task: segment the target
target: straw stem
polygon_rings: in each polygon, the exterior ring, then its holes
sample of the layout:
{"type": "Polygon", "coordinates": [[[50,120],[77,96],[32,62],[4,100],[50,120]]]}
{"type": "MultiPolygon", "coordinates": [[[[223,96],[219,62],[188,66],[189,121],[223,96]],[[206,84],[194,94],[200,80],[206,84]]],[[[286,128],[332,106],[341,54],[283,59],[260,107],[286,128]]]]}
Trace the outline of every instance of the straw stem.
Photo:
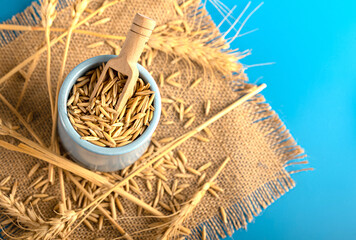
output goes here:
{"type": "Polygon", "coordinates": [[[24,118],[21,115],[6,99],[1,93],[0,96],[0,100],[4,102],[4,103],[10,110],[19,120],[28,131],[38,143],[42,146],[44,146],[44,144],[41,139],[34,131],[24,118]]]}
{"type": "MultiPolygon", "coordinates": [[[[36,52],[19,64],[12,69],[6,74],[2,77],[0,79],[0,84],[1,84],[7,80],[34,59],[39,55],[46,51],[47,47],[45,46],[41,48],[36,52]]],[[[85,23],[95,16],[100,12],[111,6],[116,4],[117,3],[121,1],[119,0],[115,0],[106,3],[92,13],[90,14],[82,20],[77,24],[76,23],[75,28],[77,28],[85,23]]],[[[64,37],[68,35],[68,30],[50,42],[50,46],[54,45],[64,38],[64,37]]]]}

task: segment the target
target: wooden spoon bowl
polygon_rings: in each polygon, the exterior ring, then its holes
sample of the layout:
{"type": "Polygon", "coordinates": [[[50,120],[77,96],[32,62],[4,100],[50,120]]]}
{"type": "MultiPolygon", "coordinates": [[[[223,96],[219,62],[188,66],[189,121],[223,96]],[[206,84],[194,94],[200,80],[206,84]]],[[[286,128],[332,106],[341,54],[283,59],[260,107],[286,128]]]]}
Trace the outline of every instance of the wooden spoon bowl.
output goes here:
{"type": "Polygon", "coordinates": [[[112,121],[115,122],[126,104],[129,98],[132,96],[134,87],[139,76],[139,72],[137,68],[137,63],[147,41],[148,41],[151,34],[156,24],[156,22],[152,19],[137,13],[134,18],[133,22],[129,31],[127,35],[119,56],[108,61],[105,66],[91,95],[90,100],[92,101],[96,95],[100,86],[105,78],[107,72],[109,67],[117,71],[122,74],[126,75],[128,78],[121,94],[120,95],[115,107],[116,113],[112,121]]]}

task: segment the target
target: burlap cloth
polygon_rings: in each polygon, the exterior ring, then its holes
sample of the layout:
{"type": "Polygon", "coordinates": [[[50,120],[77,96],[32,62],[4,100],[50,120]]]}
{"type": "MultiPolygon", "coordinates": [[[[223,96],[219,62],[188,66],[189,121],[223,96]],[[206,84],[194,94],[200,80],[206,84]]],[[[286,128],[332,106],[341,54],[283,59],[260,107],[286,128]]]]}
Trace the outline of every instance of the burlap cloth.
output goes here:
{"type": "MultiPolygon", "coordinates": [[[[192,138],[179,147],[187,156],[190,166],[197,168],[210,160],[213,164],[207,173],[207,180],[228,155],[232,160],[218,178],[217,183],[226,191],[217,199],[208,193],[185,225],[193,231],[187,239],[200,239],[200,231],[205,224],[210,239],[216,239],[245,226],[265,208],[294,186],[294,182],[285,168],[286,164],[303,157],[303,150],[298,146],[276,114],[265,101],[262,95],[258,95],[213,124],[210,128],[214,135],[209,142],[204,143],[192,138]],[[228,224],[224,225],[219,215],[219,206],[225,207],[228,217],[228,224]]],[[[194,77],[190,74],[183,74],[176,80],[183,85],[182,89],[174,88],[166,84],[161,90],[161,96],[166,97],[173,96],[183,98],[188,106],[193,103],[197,118],[193,125],[194,127],[208,118],[204,116],[204,102],[208,99],[212,101],[210,117],[241,96],[241,91],[231,91],[231,79],[226,79],[221,76],[214,79],[206,77],[199,86],[193,89],[187,88],[193,79],[204,73],[198,66],[194,70],[194,77]]],[[[139,12],[149,16],[157,21],[157,25],[163,24],[174,16],[170,1],[155,1],[126,0],[106,10],[101,17],[111,17],[111,22],[90,29],[94,31],[124,36],[128,29],[135,13],[139,12]]],[[[33,74],[19,111],[24,115],[34,111],[32,126],[38,135],[49,144],[51,128],[51,120],[45,76],[46,57],[44,52],[33,74]]],[[[0,75],[2,76],[15,66],[42,46],[44,38],[43,32],[20,32],[2,31],[0,41],[0,75]]],[[[10,175],[19,180],[19,196],[23,199],[36,191],[27,188],[30,182],[42,172],[29,179],[25,177],[30,168],[40,160],[24,155],[1,149],[0,159],[1,163],[0,179],[10,175]]],[[[91,57],[104,54],[113,54],[113,50],[107,44],[90,50],[85,46],[103,39],[85,35],[73,34],[66,69],[66,74],[79,63],[91,57]]],[[[147,223],[154,222],[153,218],[128,217],[136,216],[137,206],[123,199],[126,215],[119,215],[118,222],[129,234],[148,227],[147,223]]],[[[171,59],[160,52],[148,69],[151,73],[156,80],[162,71],[166,77],[178,69],[182,72],[188,71],[186,65],[179,63],[175,65],[170,64],[171,59]]],[[[166,119],[162,116],[161,121],[175,120],[175,125],[159,125],[155,139],[171,136],[177,137],[188,131],[182,128],[184,123],[179,121],[177,113],[171,108],[166,119]]],[[[18,73],[0,86],[0,92],[15,106],[24,82],[23,77],[18,73]]],[[[96,237],[114,238],[120,235],[106,222],[104,230],[93,232],[82,226],[73,233],[72,239],[90,239],[96,237]]],[[[8,22],[13,24],[38,25],[40,21],[38,5],[34,3],[31,7],[8,22]]],[[[64,45],[60,43],[52,47],[52,59],[51,70],[53,86],[55,86],[61,62],[64,45]]],[[[54,26],[67,27],[70,22],[69,2],[62,0],[61,4],[63,8],[56,19],[54,26]]],[[[1,101],[0,106],[0,118],[17,122],[15,118],[1,101]]],[[[53,207],[57,202],[40,203],[41,212],[46,216],[53,215],[53,207]]],[[[134,236],[140,239],[149,239],[153,237],[150,232],[144,232],[134,236]]],[[[152,201],[156,193],[143,192],[146,203],[152,201]]],[[[189,199],[198,188],[194,186],[183,193],[189,199]]],[[[58,183],[46,191],[58,195],[58,183]]],[[[237,82],[239,89],[243,89],[245,85],[237,82]]],[[[42,167],[48,165],[42,161],[42,167]]],[[[170,181],[174,179],[173,172],[170,181]]],[[[141,189],[146,189],[143,184],[141,189]]]]}

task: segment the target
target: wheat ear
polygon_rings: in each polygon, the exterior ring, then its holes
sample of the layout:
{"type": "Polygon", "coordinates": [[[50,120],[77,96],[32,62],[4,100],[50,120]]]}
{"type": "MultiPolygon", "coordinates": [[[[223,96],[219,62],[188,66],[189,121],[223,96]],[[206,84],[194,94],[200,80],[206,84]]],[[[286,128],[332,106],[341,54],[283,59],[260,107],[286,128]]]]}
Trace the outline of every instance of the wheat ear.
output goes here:
{"type": "MultiPolygon", "coordinates": [[[[46,51],[47,47],[48,46],[44,46],[37,51],[29,57],[16,66],[3,76],[0,79],[0,84],[1,84],[7,80],[16,73],[24,67],[39,55],[46,51]]],[[[79,27],[94,17],[100,12],[111,6],[112,6],[123,0],[114,0],[106,3],[83,19],[76,24],[75,28],[79,27]]],[[[65,31],[65,32],[50,42],[50,46],[54,45],[60,41],[65,37],[67,36],[68,32],[69,31],[65,31]]]]}

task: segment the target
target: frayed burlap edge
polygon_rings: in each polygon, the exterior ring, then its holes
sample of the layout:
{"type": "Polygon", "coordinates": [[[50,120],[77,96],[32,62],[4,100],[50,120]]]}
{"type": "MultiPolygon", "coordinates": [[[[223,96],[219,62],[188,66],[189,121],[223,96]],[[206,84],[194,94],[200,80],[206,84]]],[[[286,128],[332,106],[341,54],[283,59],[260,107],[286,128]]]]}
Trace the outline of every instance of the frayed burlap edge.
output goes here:
{"type": "MultiPolygon", "coordinates": [[[[192,229],[192,234],[186,239],[201,239],[201,232],[204,225],[209,239],[218,240],[227,236],[231,236],[234,231],[242,228],[246,228],[249,223],[265,209],[288,191],[295,187],[295,183],[290,174],[304,171],[309,169],[305,168],[294,170],[293,165],[304,165],[306,157],[303,150],[296,142],[286,127],[284,123],[280,120],[278,115],[273,111],[262,95],[258,95],[249,101],[251,107],[257,106],[250,103],[257,103],[258,107],[254,117],[256,121],[252,124],[256,124],[268,137],[271,143],[271,148],[279,155],[283,155],[284,157],[281,163],[284,167],[278,174],[274,180],[270,181],[259,188],[241,201],[242,203],[234,204],[225,210],[227,215],[228,225],[223,222],[221,215],[217,215],[192,229]],[[286,168],[292,166],[292,169],[286,170],[286,168]]],[[[239,85],[240,90],[244,89],[242,85],[239,85]]]]}

